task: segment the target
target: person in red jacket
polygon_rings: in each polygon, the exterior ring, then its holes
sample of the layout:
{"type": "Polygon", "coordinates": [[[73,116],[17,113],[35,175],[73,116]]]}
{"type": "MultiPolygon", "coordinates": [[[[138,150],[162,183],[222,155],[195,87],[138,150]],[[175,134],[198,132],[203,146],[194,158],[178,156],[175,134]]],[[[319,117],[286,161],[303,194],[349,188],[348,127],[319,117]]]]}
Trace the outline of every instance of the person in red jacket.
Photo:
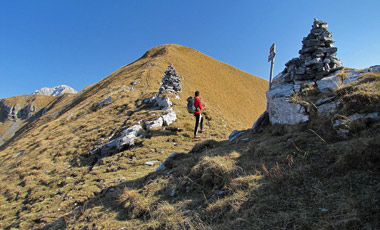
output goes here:
{"type": "Polygon", "coordinates": [[[196,113],[195,111],[194,115],[196,119],[194,133],[194,138],[199,138],[201,137],[197,135],[198,133],[198,128],[200,125],[200,128],[199,132],[201,133],[204,131],[203,126],[203,118],[201,114],[201,110],[205,108],[205,106],[202,106],[202,103],[200,97],[199,99],[200,92],[198,91],[195,92],[194,102],[194,106],[196,109],[196,113]]]}

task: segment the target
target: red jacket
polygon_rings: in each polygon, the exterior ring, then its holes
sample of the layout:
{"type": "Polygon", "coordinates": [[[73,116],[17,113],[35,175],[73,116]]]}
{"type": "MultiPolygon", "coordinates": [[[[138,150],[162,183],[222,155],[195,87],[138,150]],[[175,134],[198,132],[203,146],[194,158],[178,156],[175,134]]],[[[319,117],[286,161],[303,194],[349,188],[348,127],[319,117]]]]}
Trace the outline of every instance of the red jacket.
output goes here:
{"type": "Polygon", "coordinates": [[[203,109],[201,101],[199,97],[194,97],[194,106],[196,109],[197,111],[193,114],[200,114],[202,109],[203,109]]]}

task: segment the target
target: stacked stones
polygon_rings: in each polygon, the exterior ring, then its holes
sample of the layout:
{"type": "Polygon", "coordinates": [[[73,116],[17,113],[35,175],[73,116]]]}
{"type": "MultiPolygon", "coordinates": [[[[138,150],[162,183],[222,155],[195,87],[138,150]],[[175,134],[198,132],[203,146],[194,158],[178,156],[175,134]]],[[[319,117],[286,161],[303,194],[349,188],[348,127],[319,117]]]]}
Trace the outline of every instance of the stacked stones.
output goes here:
{"type": "Polygon", "coordinates": [[[334,41],[332,38],[331,32],[327,30],[328,26],[326,22],[319,20],[315,18],[312,28],[308,36],[304,38],[302,42],[303,44],[302,48],[299,52],[299,58],[294,58],[286,63],[286,67],[282,74],[284,74],[284,78],[285,82],[304,81],[319,80],[335,71],[343,69],[342,63],[336,56],[337,48],[333,46],[334,41]]]}
{"type": "Polygon", "coordinates": [[[182,91],[181,86],[180,76],[178,75],[173,66],[174,65],[169,65],[167,69],[164,73],[164,74],[159,91],[160,94],[165,93],[171,93],[180,92],[182,91]]]}

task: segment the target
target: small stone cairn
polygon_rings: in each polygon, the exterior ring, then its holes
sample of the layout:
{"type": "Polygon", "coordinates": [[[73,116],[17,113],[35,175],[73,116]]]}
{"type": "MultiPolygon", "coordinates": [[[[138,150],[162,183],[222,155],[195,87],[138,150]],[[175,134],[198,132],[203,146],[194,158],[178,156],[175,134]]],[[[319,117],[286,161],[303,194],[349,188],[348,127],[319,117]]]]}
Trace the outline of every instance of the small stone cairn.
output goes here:
{"type": "Polygon", "coordinates": [[[179,75],[175,70],[173,66],[174,65],[169,65],[164,73],[164,74],[163,78],[161,82],[161,86],[159,90],[159,94],[168,93],[175,93],[180,92],[182,91],[181,84],[180,76],[179,75]]]}
{"type": "Polygon", "coordinates": [[[283,72],[283,78],[285,82],[290,83],[296,81],[308,81],[319,80],[326,76],[327,76],[336,71],[343,69],[342,63],[336,56],[337,48],[333,46],[334,41],[330,32],[327,28],[328,26],[326,22],[315,18],[310,32],[308,36],[303,38],[302,44],[302,48],[299,52],[300,56],[292,59],[285,64],[286,68],[283,72]]]}

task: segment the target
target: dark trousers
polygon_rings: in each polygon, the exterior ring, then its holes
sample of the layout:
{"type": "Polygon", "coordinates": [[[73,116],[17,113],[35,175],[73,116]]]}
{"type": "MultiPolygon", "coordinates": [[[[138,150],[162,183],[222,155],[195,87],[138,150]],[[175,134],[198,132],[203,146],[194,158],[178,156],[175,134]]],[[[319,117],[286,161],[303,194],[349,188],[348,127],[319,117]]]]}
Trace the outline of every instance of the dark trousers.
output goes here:
{"type": "Polygon", "coordinates": [[[200,113],[198,114],[196,114],[194,115],[196,119],[194,132],[194,136],[196,136],[198,132],[198,126],[200,126],[201,131],[203,128],[203,118],[200,113]]]}

